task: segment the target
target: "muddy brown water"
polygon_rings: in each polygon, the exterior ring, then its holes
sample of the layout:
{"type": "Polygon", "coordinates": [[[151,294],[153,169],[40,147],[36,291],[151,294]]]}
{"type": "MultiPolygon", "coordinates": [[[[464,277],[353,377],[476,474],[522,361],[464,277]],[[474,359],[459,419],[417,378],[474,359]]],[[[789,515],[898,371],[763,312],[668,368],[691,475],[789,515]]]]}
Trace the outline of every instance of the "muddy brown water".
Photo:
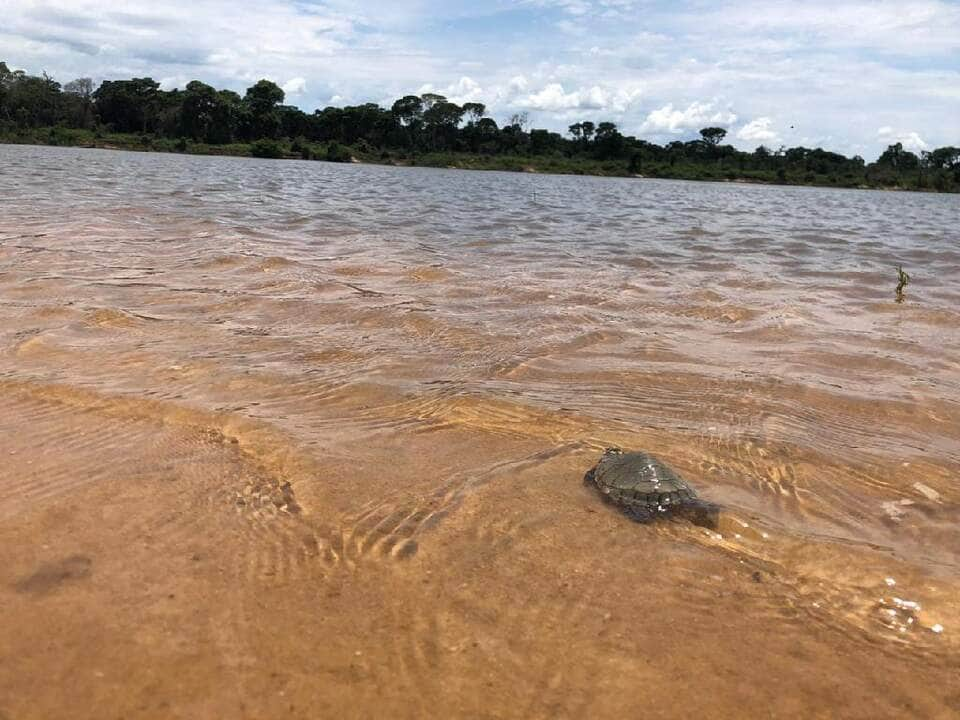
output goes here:
{"type": "Polygon", "coordinates": [[[960,717],[960,202],[952,196],[481,173],[0,146],[0,714],[1,718],[389,718],[960,717]],[[727,508],[717,534],[682,522],[639,526],[602,503],[581,478],[609,445],[648,450],[676,468],[704,497],[727,508]],[[913,276],[902,305],[893,301],[898,263],[913,276]]]}

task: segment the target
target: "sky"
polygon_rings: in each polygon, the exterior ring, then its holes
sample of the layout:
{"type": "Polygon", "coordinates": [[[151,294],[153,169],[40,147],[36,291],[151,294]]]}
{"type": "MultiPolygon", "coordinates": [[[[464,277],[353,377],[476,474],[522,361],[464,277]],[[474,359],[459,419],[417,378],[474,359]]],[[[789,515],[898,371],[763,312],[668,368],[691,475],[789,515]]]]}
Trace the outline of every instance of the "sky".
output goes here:
{"type": "Polygon", "coordinates": [[[288,102],[309,112],[325,106],[377,102],[387,107],[402,94],[437,92],[456,102],[484,102],[493,118],[501,123],[515,113],[528,112],[532,125],[560,131],[581,120],[616,122],[623,133],[661,143],[692,138],[705,126],[724,126],[730,142],[743,149],[805,145],[873,159],[896,141],[915,152],[960,143],[960,0],[712,0],[161,0],[0,0],[0,60],[34,74],[44,71],[63,83],[80,76],[99,80],[151,76],[169,90],[195,79],[241,92],[262,77],[283,86],[288,102]]]}

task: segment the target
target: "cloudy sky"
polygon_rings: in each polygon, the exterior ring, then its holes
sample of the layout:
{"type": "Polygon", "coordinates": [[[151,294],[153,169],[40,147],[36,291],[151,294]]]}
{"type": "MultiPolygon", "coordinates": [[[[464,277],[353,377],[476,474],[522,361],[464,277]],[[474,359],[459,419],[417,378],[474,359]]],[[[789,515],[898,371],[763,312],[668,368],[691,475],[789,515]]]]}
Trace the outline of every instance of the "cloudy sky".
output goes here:
{"type": "Polygon", "coordinates": [[[150,75],[172,89],[194,79],[241,91],[263,76],[285,87],[289,102],[305,109],[371,101],[387,105],[404,93],[434,91],[458,102],[483,101],[497,121],[527,110],[535,126],[561,130],[577,120],[613,120],[624,132],[660,142],[691,137],[705,124],[728,127],[730,141],[741,147],[796,145],[819,146],[872,159],[887,145],[899,141],[914,151],[960,142],[960,0],[673,0],[149,0],[0,0],[0,60],[35,73],[44,70],[62,82],[81,76],[105,79],[150,75]]]}

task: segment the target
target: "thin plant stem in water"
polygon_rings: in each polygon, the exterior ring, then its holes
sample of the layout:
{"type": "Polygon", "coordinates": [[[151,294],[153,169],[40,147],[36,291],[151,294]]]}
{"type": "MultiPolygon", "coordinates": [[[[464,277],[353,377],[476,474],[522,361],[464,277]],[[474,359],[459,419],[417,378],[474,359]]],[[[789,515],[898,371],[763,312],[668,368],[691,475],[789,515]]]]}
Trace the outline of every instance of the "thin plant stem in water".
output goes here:
{"type": "Polygon", "coordinates": [[[897,303],[901,303],[905,300],[904,292],[904,288],[910,283],[910,275],[904,271],[902,266],[897,265],[898,283],[896,287],[896,297],[895,299],[897,303]]]}

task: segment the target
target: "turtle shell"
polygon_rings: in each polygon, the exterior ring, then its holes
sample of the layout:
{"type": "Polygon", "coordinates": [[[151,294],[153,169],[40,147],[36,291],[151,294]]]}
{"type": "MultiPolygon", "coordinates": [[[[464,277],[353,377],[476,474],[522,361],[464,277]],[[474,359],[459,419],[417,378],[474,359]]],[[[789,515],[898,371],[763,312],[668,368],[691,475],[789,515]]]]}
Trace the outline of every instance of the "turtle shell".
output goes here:
{"type": "Polygon", "coordinates": [[[588,473],[588,479],[594,483],[607,500],[632,514],[640,516],[654,516],[658,513],[666,513],[677,510],[686,505],[692,505],[700,503],[694,490],[671,468],[656,458],[644,452],[626,452],[613,448],[607,450],[593,470],[588,473]]]}

